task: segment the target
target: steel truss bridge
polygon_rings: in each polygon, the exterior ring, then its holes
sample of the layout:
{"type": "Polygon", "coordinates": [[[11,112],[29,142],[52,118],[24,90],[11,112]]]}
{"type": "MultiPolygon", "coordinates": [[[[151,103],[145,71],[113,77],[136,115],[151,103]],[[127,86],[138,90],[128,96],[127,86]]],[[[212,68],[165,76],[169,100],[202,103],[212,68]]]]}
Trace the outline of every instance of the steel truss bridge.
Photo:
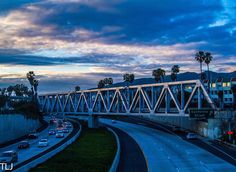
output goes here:
{"type": "Polygon", "coordinates": [[[59,114],[68,115],[68,114],[75,115],[129,115],[162,114],[169,114],[178,115],[183,114],[188,115],[188,108],[199,108],[210,107],[214,109],[216,108],[202,83],[198,80],[191,80],[187,81],[169,82],[162,83],[148,84],[131,86],[84,90],[76,92],[60,93],[41,95],[38,97],[41,111],[45,113],[59,114]]]}

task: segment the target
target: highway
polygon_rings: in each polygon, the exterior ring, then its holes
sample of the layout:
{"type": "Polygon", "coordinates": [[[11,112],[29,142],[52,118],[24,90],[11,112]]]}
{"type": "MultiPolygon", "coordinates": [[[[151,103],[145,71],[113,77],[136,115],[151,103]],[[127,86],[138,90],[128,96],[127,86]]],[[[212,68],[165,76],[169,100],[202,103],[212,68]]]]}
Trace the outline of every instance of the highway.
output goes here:
{"type": "Polygon", "coordinates": [[[125,122],[117,121],[116,123],[112,123],[110,119],[99,119],[104,123],[111,126],[118,128],[130,135],[137,143],[143,152],[144,155],[147,162],[148,171],[153,172],[190,172],[210,172],[216,171],[223,172],[221,171],[230,172],[236,172],[236,167],[215,155],[211,153],[206,150],[201,148],[196,145],[190,143],[178,136],[164,131],[158,130],[145,126],[145,123],[133,124],[125,122]]]}
{"type": "Polygon", "coordinates": [[[17,146],[20,144],[18,143],[16,143],[6,147],[0,149],[0,152],[2,152],[10,150],[16,150],[18,153],[18,162],[14,163],[14,169],[15,169],[27,164],[28,163],[32,160],[38,158],[38,156],[42,155],[50,150],[54,149],[56,145],[64,141],[69,139],[71,136],[73,131],[73,135],[75,134],[73,124],[71,129],[69,129],[69,133],[64,133],[64,138],[56,138],[56,136],[54,135],[49,135],[48,132],[51,129],[56,129],[56,125],[55,124],[53,125],[49,125],[49,127],[38,134],[39,137],[36,139],[26,139],[28,140],[30,144],[30,148],[24,149],[19,150],[17,146]],[[49,142],[49,145],[46,147],[38,147],[38,143],[41,138],[47,138],[49,142]]]}

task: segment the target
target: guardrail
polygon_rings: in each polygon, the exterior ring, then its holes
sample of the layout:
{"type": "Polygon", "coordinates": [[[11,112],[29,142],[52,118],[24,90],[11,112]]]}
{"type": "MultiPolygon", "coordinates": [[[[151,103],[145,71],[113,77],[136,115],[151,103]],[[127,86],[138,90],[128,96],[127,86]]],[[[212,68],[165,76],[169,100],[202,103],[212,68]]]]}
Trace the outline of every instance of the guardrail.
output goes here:
{"type": "MultiPolygon", "coordinates": [[[[63,144],[49,152],[32,161],[31,161],[23,166],[18,168],[13,172],[24,172],[28,171],[33,168],[42,163],[46,161],[50,158],[52,157],[63,150],[68,146],[74,142],[79,136],[81,132],[82,128],[82,127],[79,123],[80,128],[76,135],[75,135],[70,139],[63,144]]],[[[74,121],[78,122],[78,121],[71,119],[69,120],[74,121]]]]}
{"type": "Polygon", "coordinates": [[[116,135],[115,131],[108,127],[105,127],[111,132],[112,132],[116,139],[117,147],[117,149],[116,154],[111,167],[110,166],[109,172],[116,172],[117,170],[118,165],[119,163],[120,157],[120,153],[121,151],[119,138],[117,134],[116,135]]]}

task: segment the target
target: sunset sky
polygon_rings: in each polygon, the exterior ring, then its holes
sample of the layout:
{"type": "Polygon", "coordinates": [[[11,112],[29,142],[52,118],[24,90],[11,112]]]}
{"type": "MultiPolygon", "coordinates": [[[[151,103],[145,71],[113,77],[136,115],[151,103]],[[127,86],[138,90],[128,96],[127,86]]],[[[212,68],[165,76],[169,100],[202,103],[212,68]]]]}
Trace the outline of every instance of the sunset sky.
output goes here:
{"type": "Polygon", "coordinates": [[[161,67],[169,71],[172,65],[177,64],[181,67],[181,72],[191,71],[199,73],[199,65],[194,60],[194,55],[197,50],[211,51],[214,58],[210,69],[217,72],[231,72],[236,70],[236,1],[232,0],[120,0],[0,0],[0,87],[5,87],[10,84],[26,83],[25,74],[32,69],[40,80],[39,91],[44,92],[69,91],[74,89],[74,85],[79,85],[84,89],[96,86],[99,79],[106,77],[113,77],[116,82],[121,81],[125,72],[134,73],[137,78],[150,77],[153,69],[161,67]]]}

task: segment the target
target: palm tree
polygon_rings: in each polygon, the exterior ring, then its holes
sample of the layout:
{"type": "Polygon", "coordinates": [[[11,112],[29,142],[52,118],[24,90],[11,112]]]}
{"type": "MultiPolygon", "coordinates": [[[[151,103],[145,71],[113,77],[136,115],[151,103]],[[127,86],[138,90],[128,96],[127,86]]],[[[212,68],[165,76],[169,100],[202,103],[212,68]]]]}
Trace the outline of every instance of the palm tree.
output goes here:
{"type": "Polygon", "coordinates": [[[159,68],[157,69],[152,71],[152,76],[154,76],[154,78],[156,81],[156,82],[160,81],[161,77],[164,82],[165,70],[160,68],[159,68]]]}
{"type": "Polygon", "coordinates": [[[80,86],[76,86],[75,89],[76,92],[80,91],[80,86]]]}
{"type": "Polygon", "coordinates": [[[199,62],[200,64],[200,78],[202,81],[202,63],[204,62],[205,58],[205,53],[202,51],[200,51],[196,53],[195,56],[195,60],[199,62]]]}
{"type": "Polygon", "coordinates": [[[208,74],[208,93],[210,90],[210,74],[209,65],[213,58],[210,52],[206,52],[205,55],[205,62],[207,66],[208,74]]]}
{"type": "Polygon", "coordinates": [[[177,65],[173,65],[175,66],[172,66],[171,73],[171,79],[172,81],[176,81],[177,79],[177,74],[179,73],[180,69],[181,68],[177,65]]]}
{"type": "Polygon", "coordinates": [[[31,86],[31,91],[33,94],[33,100],[36,101],[37,104],[37,88],[39,84],[39,81],[35,79],[35,75],[33,71],[29,71],[26,75],[27,78],[31,86]]]}
{"type": "Polygon", "coordinates": [[[27,78],[31,86],[31,92],[34,93],[34,91],[33,87],[34,83],[35,75],[33,71],[29,71],[26,75],[27,78]]]}

